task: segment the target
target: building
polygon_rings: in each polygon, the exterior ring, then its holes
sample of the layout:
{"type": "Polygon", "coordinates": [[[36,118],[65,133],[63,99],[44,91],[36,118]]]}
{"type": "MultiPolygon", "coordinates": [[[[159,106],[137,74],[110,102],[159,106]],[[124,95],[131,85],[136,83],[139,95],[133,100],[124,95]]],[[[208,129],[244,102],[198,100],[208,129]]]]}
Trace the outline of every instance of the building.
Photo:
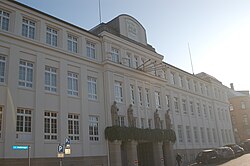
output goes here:
{"type": "Polygon", "coordinates": [[[247,139],[250,139],[250,124],[249,126],[250,118],[250,100],[249,91],[235,91],[233,85],[234,84],[231,84],[231,88],[228,93],[229,93],[230,111],[232,123],[235,139],[235,141],[239,144],[247,139]]]}
{"type": "Polygon", "coordinates": [[[63,159],[63,165],[120,166],[139,164],[160,166],[173,164],[175,153],[179,152],[183,154],[185,163],[192,162],[195,156],[200,149],[215,147],[230,143],[234,143],[227,96],[227,89],[220,81],[205,73],[194,75],[173,66],[163,61],[163,55],[157,53],[153,47],[147,43],[146,31],[142,25],[134,18],[128,15],[120,15],[107,23],[103,23],[88,31],[42,12],[14,1],[1,1],[0,6],[0,144],[0,162],[4,165],[22,165],[27,162],[27,151],[12,150],[14,145],[30,145],[29,153],[32,165],[53,165],[58,164],[57,152],[59,144],[64,145],[66,137],[71,139],[70,145],[71,153],[63,159]],[[129,121],[128,110],[132,108],[132,119],[133,123],[129,121]],[[119,115],[111,114],[111,107],[119,115]]]}

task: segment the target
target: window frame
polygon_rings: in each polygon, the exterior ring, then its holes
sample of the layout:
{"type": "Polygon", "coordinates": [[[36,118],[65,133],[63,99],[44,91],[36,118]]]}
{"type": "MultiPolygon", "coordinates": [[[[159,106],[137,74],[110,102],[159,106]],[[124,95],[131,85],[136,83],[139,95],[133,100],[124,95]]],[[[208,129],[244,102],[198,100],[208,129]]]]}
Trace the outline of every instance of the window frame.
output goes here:
{"type": "Polygon", "coordinates": [[[58,138],[58,113],[49,111],[45,111],[44,114],[44,140],[57,140],[58,138]],[[46,121],[47,120],[49,121],[46,121]]]}
{"type": "Polygon", "coordinates": [[[114,93],[115,101],[119,103],[122,103],[123,101],[123,90],[122,85],[123,87],[122,82],[118,81],[115,81],[114,84],[114,93]]]}
{"type": "Polygon", "coordinates": [[[19,108],[17,108],[16,117],[16,132],[19,133],[31,133],[32,131],[32,113],[31,109],[19,108]]]}
{"type": "Polygon", "coordinates": [[[98,99],[97,92],[97,78],[95,77],[89,76],[87,77],[88,85],[88,99],[92,100],[96,100],[98,99]]]}
{"type": "Polygon", "coordinates": [[[54,28],[50,27],[52,26],[47,26],[46,29],[46,43],[52,46],[57,47],[58,45],[58,30],[54,28]]]}
{"type": "Polygon", "coordinates": [[[0,84],[3,83],[7,82],[4,80],[6,80],[5,76],[6,78],[6,72],[7,58],[6,56],[0,55],[0,84]],[[2,68],[3,71],[1,71],[2,68]]]}
{"type": "Polygon", "coordinates": [[[56,93],[57,93],[57,69],[54,67],[50,67],[52,66],[45,65],[45,90],[49,92],[56,93]],[[47,82],[46,78],[50,78],[49,79],[47,82]],[[54,84],[53,82],[54,80],[54,84]]]}
{"type": "Polygon", "coordinates": [[[70,138],[70,140],[75,141],[79,141],[80,139],[80,116],[81,115],[77,114],[68,113],[68,138],[70,138]]]}
{"type": "Polygon", "coordinates": [[[119,49],[112,47],[111,50],[111,61],[117,63],[121,62],[120,61],[120,53],[119,49]]]}
{"type": "Polygon", "coordinates": [[[10,23],[10,12],[8,12],[4,10],[0,9],[0,27],[2,30],[9,31],[10,23]]]}
{"type": "Polygon", "coordinates": [[[69,33],[67,35],[67,50],[73,53],[78,53],[78,37],[69,33]]]}
{"type": "Polygon", "coordinates": [[[86,41],[86,53],[88,58],[92,59],[96,59],[97,58],[96,55],[96,44],[92,42],[88,41],[86,41]]]}
{"type": "Polygon", "coordinates": [[[88,131],[89,136],[89,140],[95,142],[96,142],[100,141],[99,128],[99,117],[97,116],[90,115],[89,118],[89,131],[88,129],[89,133],[88,131]]]}
{"type": "Polygon", "coordinates": [[[68,93],[67,94],[71,96],[79,96],[79,85],[78,81],[79,77],[79,74],[71,71],[68,71],[67,77],[68,83],[68,91],[67,89],[68,93]]]}
{"type": "Polygon", "coordinates": [[[34,21],[25,17],[23,17],[22,20],[22,36],[32,39],[35,39],[36,37],[36,21],[34,21]]]}
{"type": "Polygon", "coordinates": [[[34,70],[34,63],[21,59],[19,61],[19,76],[18,83],[19,87],[32,88],[33,88],[33,84],[34,70]],[[23,77],[25,78],[20,78],[23,77]],[[25,73],[22,73],[23,72],[25,73]]]}

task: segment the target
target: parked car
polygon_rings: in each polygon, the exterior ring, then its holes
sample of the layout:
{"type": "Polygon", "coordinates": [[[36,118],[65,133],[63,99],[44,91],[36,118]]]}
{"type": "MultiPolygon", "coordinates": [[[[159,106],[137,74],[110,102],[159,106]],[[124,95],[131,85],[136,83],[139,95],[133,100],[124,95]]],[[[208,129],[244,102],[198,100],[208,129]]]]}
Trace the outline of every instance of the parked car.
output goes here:
{"type": "Polygon", "coordinates": [[[214,149],[217,151],[219,159],[223,160],[227,160],[231,159],[235,157],[235,154],[232,148],[228,147],[221,147],[214,149]]]}
{"type": "Polygon", "coordinates": [[[240,156],[244,154],[245,153],[243,148],[240,146],[236,144],[228,144],[230,145],[225,145],[225,147],[229,147],[232,148],[235,154],[235,156],[240,156]]]}
{"type": "Polygon", "coordinates": [[[250,152],[250,139],[248,139],[246,140],[241,143],[241,147],[243,147],[245,151],[246,152],[250,152]]]}
{"type": "Polygon", "coordinates": [[[206,150],[202,150],[201,153],[200,151],[196,157],[196,162],[199,163],[207,164],[210,163],[215,163],[219,161],[219,157],[217,151],[214,149],[210,149],[206,150]]]}

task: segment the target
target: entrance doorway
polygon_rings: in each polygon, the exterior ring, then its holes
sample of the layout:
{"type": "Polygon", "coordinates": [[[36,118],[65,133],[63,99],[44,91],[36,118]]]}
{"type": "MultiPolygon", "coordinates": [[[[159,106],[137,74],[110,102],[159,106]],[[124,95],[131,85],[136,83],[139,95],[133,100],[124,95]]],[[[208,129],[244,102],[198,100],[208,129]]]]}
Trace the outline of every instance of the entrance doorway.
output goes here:
{"type": "Polygon", "coordinates": [[[148,142],[144,143],[138,143],[137,149],[138,161],[138,166],[154,166],[153,144],[152,142],[148,142]]]}

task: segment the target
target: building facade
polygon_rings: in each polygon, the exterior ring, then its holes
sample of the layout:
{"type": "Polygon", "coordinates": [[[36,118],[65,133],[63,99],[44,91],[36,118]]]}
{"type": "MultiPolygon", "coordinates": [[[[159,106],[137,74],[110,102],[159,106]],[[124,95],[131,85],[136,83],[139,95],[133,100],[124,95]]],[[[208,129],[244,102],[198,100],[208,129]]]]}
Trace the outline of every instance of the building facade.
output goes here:
{"type": "Polygon", "coordinates": [[[120,15],[107,23],[103,23],[88,31],[14,1],[1,1],[0,6],[0,143],[0,162],[6,165],[22,165],[27,162],[27,151],[17,151],[10,148],[15,145],[30,145],[31,165],[58,165],[57,150],[59,144],[65,144],[65,138],[70,138],[71,153],[63,159],[64,165],[116,166],[139,165],[173,165],[175,153],[180,152],[184,157],[184,163],[193,162],[196,153],[202,149],[220,146],[234,142],[227,95],[227,88],[220,82],[208,74],[202,73],[194,75],[163,62],[163,56],[156,52],[154,48],[148,44],[145,29],[136,19],[127,15],[120,15]],[[144,134],[148,132],[150,139],[143,138],[128,139],[118,138],[117,134],[113,134],[114,140],[106,133],[109,127],[115,131],[122,130],[126,137],[135,138],[138,132],[144,134]],[[158,133],[168,131],[164,140],[152,137],[152,133],[158,133]],[[128,136],[133,129],[135,135],[128,136]],[[117,114],[110,112],[113,107],[117,114]],[[127,113],[132,110],[132,114],[127,113]]]}
{"type": "Polygon", "coordinates": [[[234,131],[235,141],[239,144],[247,139],[250,139],[250,124],[249,126],[250,118],[250,99],[249,92],[247,91],[235,91],[232,85],[232,89],[229,92],[230,111],[232,123],[233,131],[234,131]]]}

